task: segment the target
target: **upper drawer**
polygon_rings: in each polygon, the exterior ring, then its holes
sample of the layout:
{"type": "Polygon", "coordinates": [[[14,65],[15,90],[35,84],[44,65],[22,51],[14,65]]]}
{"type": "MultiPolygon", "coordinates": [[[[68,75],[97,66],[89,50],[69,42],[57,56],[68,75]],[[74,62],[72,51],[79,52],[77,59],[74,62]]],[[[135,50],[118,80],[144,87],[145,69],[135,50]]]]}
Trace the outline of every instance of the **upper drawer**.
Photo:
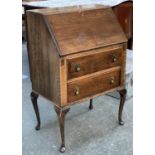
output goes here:
{"type": "Polygon", "coordinates": [[[102,49],[93,50],[97,52],[97,53],[85,56],[69,59],[68,60],[68,79],[69,79],[81,76],[95,72],[112,67],[117,66],[119,66],[121,63],[122,52],[122,48],[121,47],[117,47],[117,48],[105,51],[102,49]]]}

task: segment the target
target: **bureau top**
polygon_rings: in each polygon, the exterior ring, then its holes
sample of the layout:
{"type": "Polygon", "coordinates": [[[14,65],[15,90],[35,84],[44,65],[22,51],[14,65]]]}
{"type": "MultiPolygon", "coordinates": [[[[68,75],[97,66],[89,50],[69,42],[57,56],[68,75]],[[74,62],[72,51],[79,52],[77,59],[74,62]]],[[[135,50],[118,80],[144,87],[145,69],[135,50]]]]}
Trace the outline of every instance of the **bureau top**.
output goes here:
{"type": "Polygon", "coordinates": [[[42,16],[46,27],[48,28],[48,31],[55,44],[57,48],[57,50],[60,56],[63,56],[92,49],[98,48],[125,42],[127,41],[125,35],[118,22],[111,8],[103,6],[86,6],[84,7],[80,6],[78,7],[73,7],[57,9],[50,9],[52,8],[44,9],[32,10],[27,12],[28,14],[32,14],[37,17],[37,15],[42,16]]]}

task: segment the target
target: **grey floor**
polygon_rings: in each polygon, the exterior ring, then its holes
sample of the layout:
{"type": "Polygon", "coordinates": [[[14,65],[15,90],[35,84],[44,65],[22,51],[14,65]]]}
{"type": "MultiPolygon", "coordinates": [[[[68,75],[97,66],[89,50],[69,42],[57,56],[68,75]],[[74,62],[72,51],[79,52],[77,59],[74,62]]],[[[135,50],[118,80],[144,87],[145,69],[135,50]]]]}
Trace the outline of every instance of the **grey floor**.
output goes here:
{"type": "MultiPolygon", "coordinates": [[[[128,99],[125,105],[123,114],[123,118],[126,122],[124,126],[119,126],[117,121],[117,117],[119,102],[119,100],[109,96],[105,95],[94,99],[94,108],[91,112],[88,109],[89,102],[87,101],[71,107],[71,109],[66,118],[65,126],[66,142],[66,155],[132,155],[133,153],[133,117],[133,102],[132,98],[128,99]]],[[[23,44],[22,58],[23,64],[22,69],[23,77],[22,84],[23,82],[22,91],[23,95],[22,102],[22,145],[23,155],[57,155],[62,154],[58,151],[60,144],[60,136],[58,123],[56,114],[53,108],[52,103],[41,97],[39,98],[38,102],[40,110],[41,120],[42,124],[41,126],[41,130],[35,131],[36,120],[35,116],[30,99],[29,95],[31,91],[31,83],[29,77],[28,60],[27,55],[26,44],[23,44]]]]}

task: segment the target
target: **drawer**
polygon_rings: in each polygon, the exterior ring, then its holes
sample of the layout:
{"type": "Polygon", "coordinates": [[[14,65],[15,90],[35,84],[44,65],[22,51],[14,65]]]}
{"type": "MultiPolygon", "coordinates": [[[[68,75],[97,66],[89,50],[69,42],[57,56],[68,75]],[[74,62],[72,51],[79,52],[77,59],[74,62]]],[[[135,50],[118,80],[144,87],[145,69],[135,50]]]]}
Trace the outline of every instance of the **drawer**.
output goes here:
{"type": "Polygon", "coordinates": [[[120,74],[121,72],[120,67],[114,67],[116,68],[109,69],[103,72],[90,76],[89,76],[85,78],[80,78],[77,80],[72,80],[72,81],[68,83],[67,87],[68,97],[68,102],[73,102],[80,99],[94,95],[95,95],[119,86],[120,84],[120,74]]]}
{"type": "Polygon", "coordinates": [[[97,52],[97,53],[81,57],[76,58],[68,59],[68,64],[67,62],[68,68],[68,79],[70,79],[92,73],[105,69],[116,66],[119,66],[121,63],[122,52],[122,48],[121,47],[106,51],[103,51],[103,49],[93,50],[90,52],[97,52]]]}

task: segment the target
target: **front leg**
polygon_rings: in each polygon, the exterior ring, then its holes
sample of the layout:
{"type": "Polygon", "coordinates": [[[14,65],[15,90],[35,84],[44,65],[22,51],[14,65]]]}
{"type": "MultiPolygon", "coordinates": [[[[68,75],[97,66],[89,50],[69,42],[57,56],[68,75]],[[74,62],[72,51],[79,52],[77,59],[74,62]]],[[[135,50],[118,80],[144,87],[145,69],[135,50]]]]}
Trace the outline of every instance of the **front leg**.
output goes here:
{"type": "Polygon", "coordinates": [[[119,91],[120,97],[120,101],[119,112],[118,117],[119,123],[120,125],[124,125],[124,121],[122,119],[122,113],[125,102],[126,98],[127,91],[128,90],[124,89],[119,91]]]}
{"type": "Polygon", "coordinates": [[[65,117],[68,112],[69,112],[70,108],[63,110],[55,106],[54,107],[54,108],[57,114],[59,122],[61,137],[61,141],[60,152],[63,153],[65,152],[65,117]]]}
{"type": "Polygon", "coordinates": [[[36,116],[37,120],[37,124],[35,128],[37,130],[41,129],[40,128],[41,123],[40,120],[39,108],[38,107],[37,100],[39,95],[33,92],[32,91],[30,97],[31,95],[31,99],[33,106],[36,116]]]}

